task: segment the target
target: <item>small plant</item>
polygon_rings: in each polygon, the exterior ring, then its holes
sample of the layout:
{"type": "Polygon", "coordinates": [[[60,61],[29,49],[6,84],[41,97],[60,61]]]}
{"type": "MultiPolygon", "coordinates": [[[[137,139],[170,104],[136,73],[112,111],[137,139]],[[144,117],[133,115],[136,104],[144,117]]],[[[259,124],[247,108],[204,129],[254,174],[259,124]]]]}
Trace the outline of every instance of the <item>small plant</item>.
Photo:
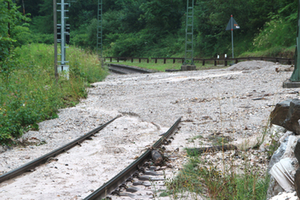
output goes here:
{"type": "Polygon", "coordinates": [[[244,168],[244,172],[241,174],[237,174],[234,169],[233,165],[225,167],[227,169],[221,171],[217,166],[210,165],[204,161],[200,159],[200,155],[195,152],[190,152],[189,155],[191,156],[189,162],[185,165],[183,169],[175,179],[167,181],[168,193],[172,194],[174,197],[178,197],[187,190],[192,194],[204,195],[210,199],[222,199],[227,200],[234,199],[238,199],[242,200],[247,199],[265,199],[267,188],[268,188],[269,178],[267,175],[261,176],[254,170],[245,162],[244,168]]]}

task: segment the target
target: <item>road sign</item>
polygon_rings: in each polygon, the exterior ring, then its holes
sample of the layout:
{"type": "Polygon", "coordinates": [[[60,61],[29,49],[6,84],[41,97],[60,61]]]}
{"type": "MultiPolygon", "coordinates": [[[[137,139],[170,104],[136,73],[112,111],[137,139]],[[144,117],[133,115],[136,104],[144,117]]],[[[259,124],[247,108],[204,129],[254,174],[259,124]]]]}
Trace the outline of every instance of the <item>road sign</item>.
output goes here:
{"type": "Polygon", "coordinates": [[[233,17],[232,14],[228,24],[226,28],[226,30],[229,30],[240,29],[240,27],[233,17]]]}
{"type": "Polygon", "coordinates": [[[236,21],[234,19],[232,14],[228,24],[226,28],[226,30],[231,30],[232,46],[232,58],[234,58],[234,52],[233,37],[233,30],[236,29],[240,29],[240,27],[236,21]]]}

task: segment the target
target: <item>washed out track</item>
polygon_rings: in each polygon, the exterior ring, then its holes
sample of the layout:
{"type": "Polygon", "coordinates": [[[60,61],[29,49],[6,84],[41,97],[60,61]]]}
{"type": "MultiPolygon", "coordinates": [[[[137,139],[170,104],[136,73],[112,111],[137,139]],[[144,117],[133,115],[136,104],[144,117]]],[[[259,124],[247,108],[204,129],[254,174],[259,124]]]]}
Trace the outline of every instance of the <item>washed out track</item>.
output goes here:
{"type": "Polygon", "coordinates": [[[6,180],[8,180],[15,177],[20,175],[26,172],[28,172],[32,170],[36,167],[46,162],[51,158],[56,156],[68,150],[77,145],[78,145],[85,140],[88,139],[101,130],[116,119],[119,117],[117,117],[95,129],[86,134],[79,138],[61,147],[32,161],[16,169],[6,173],[0,176],[0,183],[6,180]]]}
{"type": "MultiPolygon", "coordinates": [[[[129,188],[126,186],[126,182],[132,182],[134,177],[141,181],[146,180],[162,180],[160,179],[151,178],[151,176],[143,176],[148,174],[153,176],[160,175],[152,170],[156,169],[152,162],[148,162],[151,158],[152,150],[158,149],[163,144],[168,144],[171,140],[167,140],[177,127],[181,120],[181,118],[179,118],[167,132],[163,134],[161,138],[150,148],[143,154],[127,167],[122,171],[90,195],[84,199],[87,200],[100,200],[106,197],[107,195],[112,194],[121,195],[122,188],[124,188],[128,191],[133,193],[137,191],[135,187],[129,188]]],[[[138,181],[132,184],[135,185],[144,185],[144,183],[138,181]]],[[[122,194],[126,196],[130,196],[130,194],[122,194]]]]}
{"type": "MultiPolygon", "coordinates": [[[[160,148],[163,144],[168,145],[171,141],[169,137],[175,130],[181,121],[180,117],[171,128],[161,136],[161,138],[153,145],[149,148],[139,157],[127,167],[114,177],[101,186],[101,187],[85,198],[89,200],[92,199],[97,199],[110,198],[110,195],[125,195],[122,189],[126,188],[126,191],[130,193],[124,196],[129,196],[133,193],[137,191],[136,187],[132,187],[126,186],[128,181],[133,182],[133,185],[140,185],[149,186],[149,180],[156,181],[163,181],[163,177],[156,177],[163,174],[156,173],[157,167],[153,163],[151,156],[156,149],[160,148]],[[132,181],[137,179],[142,181],[132,181]]],[[[119,116],[110,121],[95,129],[68,144],[34,160],[16,169],[6,173],[0,176],[0,183],[9,180],[28,172],[34,171],[36,167],[37,167],[46,163],[50,160],[62,153],[63,153],[75,146],[78,145],[84,141],[89,139],[108,125],[118,118],[119,116]]]]}

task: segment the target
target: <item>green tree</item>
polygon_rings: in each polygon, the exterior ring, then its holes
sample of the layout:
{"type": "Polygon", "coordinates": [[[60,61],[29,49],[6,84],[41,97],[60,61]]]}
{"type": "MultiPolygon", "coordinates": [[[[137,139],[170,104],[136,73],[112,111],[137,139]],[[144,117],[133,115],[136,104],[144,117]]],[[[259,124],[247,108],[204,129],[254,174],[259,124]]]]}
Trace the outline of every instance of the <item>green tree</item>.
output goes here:
{"type": "Polygon", "coordinates": [[[145,13],[140,18],[145,19],[146,25],[146,27],[150,32],[159,34],[164,33],[173,33],[177,31],[180,27],[181,23],[181,19],[184,13],[184,9],[185,5],[182,0],[152,0],[141,4],[140,8],[145,13]]]}
{"type": "Polygon", "coordinates": [[[17,5],[10,0],[0,0],[0,76],[5,79],[7,83],[9,76],[13,71],[16,66],[14,57],[14,53],[13,49],[15,45],[20,44],[17,39],[22,35],[28,34],[28,29],[23,27],[24,23],[28,19],[19,12],[17,5]]]}

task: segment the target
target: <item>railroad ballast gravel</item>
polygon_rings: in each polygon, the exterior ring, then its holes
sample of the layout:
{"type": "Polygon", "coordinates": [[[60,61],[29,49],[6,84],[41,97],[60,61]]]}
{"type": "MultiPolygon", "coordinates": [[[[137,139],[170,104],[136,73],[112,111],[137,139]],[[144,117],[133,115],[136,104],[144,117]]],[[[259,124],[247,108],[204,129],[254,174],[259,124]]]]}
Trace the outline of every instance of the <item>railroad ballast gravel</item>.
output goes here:
{"type": "Polygon", "coordinates": [[[175,151],[178,147],[182,158],[175,160],[173,170],[178,171],[185,160],[184,155],[184,147],[198,147],[209,146],[218,142],[217,135],[240,148],[247,148],[255,144],[267,124],[269,115],[276,103],[291,98],[298,98],[298,89],[290,89],[282,88],[282,83],[291,76],[292,72],[278,69],[287,69],[291,66],[259,61],[242,62],[225,69],[166,73],[120,75],[110,74],[103,82],[95,83],[89,90],[88,98],[83,100],[75,107],[60,110],[59,118],[42,122],[39,131],[30,131],[18,140],[25,146],[6,148],[1,148],[0,159],[0,174],[10,171],[77,138],[117,116],[122,116],[97,134],[92,141],[88,140],[76,147],[48,162],[47,164],[36,168],[34,172],[30,172],[0,184],[0,195],[2,199],[82,199],[115,175],[153,144],[178,118],[182,116],[181,128],[170,148],[175,151]]]}

